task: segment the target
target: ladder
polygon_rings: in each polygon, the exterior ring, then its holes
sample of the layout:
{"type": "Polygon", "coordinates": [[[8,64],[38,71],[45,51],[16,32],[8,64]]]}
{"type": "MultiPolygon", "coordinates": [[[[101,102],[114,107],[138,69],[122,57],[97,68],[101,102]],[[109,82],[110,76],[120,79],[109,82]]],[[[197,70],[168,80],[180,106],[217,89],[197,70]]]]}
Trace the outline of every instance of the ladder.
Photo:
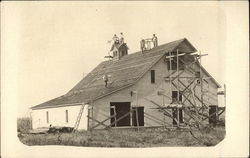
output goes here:
{"type": "Polygon", "coordinates": [[[82,105],[78,114],[76,122],[74,126],[73,131],[76,131],[78,129],[82,115],[82,114],[84,110],[85,104],[82,104],[82,105]]]}

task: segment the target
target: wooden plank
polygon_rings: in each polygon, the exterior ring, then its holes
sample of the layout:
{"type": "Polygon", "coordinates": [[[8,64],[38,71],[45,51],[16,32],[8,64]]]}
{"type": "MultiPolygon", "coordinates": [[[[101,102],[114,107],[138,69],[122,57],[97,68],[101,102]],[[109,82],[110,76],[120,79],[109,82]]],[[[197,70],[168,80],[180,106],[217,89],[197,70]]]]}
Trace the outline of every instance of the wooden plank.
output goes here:
{"type": "Polygon", "coordinates": [[[218,115],[219,116],[223,113],[225,112],[225,108],[223,109],[222,110],[218,115]]]}
{"type": "Polygon", "coordinates": [[[109,128],[113,125],[118,122],[122,119],[129,115],[129,114],[135,110],[131,109],[132,110],[122,116],[112,123],[105,128],[109,128]]]}
{"type": "Polygon", "coordinates": [[[143,98],[146,100],[152,103],[157,106],[164,112],[165,112],[166,116],[167,116],[173,119],[177,122],[177,120],[170,114],[169,113],[168,111],[167,111],[155,102],[146,98],[143,98]]]}
{"type": "Polygon", "coordinates": [[[91,128],[92,129],[96,128],[97,127],[102,124],[103,126],[103,123],[107,121],[108,120],[109,120],[117,115],[118,114],[115,114],[111,116],[102,121],[96,125],[91,128]]]}
{"type": "MultiPolygon", "coordinates": [[[[108,126],[101,122],[89,116],[87,116],[88,118],[106,127],[108,127],[108,126]]],[[[92,127],[91,129],[93,129],[92,127]]]]}

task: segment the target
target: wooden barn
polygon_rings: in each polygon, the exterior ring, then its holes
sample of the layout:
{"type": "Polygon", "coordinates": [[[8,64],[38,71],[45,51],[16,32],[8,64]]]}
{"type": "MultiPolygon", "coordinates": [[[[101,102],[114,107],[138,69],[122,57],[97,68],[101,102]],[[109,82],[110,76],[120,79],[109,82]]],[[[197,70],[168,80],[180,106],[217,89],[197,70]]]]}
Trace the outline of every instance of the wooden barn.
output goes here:
{"type": "Polygon", "coordinates": [[[116,128],[151,127],[163,126],[170,127],[183,127],[195,123],[210,124],[215,122],[218,115],[218,99],[217,92],[220,86],[212,76],[201,66],[200,61],[203,55],[197,53],[197,51],[188,40],[186,38],[175,41],[154,47],[146,50],[128,54],[128,48],[126,43],[118,44],[114,44],[111,50],[113,54],[111,59],[102,62],[68,92],[64,95],[41,104],[32,107],[32,125],[34,129],[42,127],[57,126],[61,126],[72,127],[79,130],[83,129],[87,130],[98,129],[116,128]]]}

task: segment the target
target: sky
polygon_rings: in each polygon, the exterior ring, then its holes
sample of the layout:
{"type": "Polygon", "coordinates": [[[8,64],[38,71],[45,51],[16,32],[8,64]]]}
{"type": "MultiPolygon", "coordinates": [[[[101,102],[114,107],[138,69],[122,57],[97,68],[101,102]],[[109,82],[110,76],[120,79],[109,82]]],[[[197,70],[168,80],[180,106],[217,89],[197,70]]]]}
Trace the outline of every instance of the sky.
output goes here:
{"type": "MultiPolygon", "coordinates": [[[[24,2],[10,3],[2,8],[5,15],[2,20],[7,24],[2,28],[7,30],[8,38],[6,37],[4,45],[10,54],[5,54],[1,57],[7,61],[12,60],[5,69],[8,77],[8,70],[13,71],[15,78],[12,87],[16,92],[15,96],[16,100],[18,117],[29,116],[29,107],[37,105],[66,93],[82,79],[84,74],[88,73],[102,61],[108,60],[104,58],[108,53],[110,46],[106,41],[111,40],[113,35],[123,32],[125,40],[129,48],[129,54],[138,51],[140,47],[139,42],[142,38],[151,38],[152,34],[156,34],[158,38],[159,44],[162,44],[183,38],[187,38],[193,45],[198,50],[203,54],[208,54],[208,56],[202,58],[202,64],[207,70],[222,86],[226,82],[225,77],[226,68],[225,66],[227,54],[225,52],[230,49],[230,45],[226,45],[228,33],[227,31],[228,25],[228,10],[224,10],[222,3],[216,2],[124,2],[82,2],[78,1],[72,2],[49,2],[44,1],[40,2],[24,2]]],[[[223,104],[223,96],[220,100],[220,104],[223,104]]]]}

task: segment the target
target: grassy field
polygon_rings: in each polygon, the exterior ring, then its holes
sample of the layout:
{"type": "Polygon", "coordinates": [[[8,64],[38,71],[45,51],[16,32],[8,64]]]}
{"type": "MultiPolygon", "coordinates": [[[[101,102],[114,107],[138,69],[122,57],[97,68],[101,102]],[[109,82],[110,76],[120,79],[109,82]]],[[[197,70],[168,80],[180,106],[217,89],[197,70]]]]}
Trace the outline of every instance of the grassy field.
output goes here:
{"type": "Polygon", "coordinates": [[[19,138],[21,142],[27,145],[64,145],[77,146],[100,147],[149,147],[172,146],[213,146],[217,144],[222,141],[225,135],[224,127],[219,127],[212,129],[207,129],[201,132],[199,131],[194,131],[192,137],[191,133],[186,130],[172,130],[164,128],[143,128],[139,130],[139,132],[135,129],[117,129],[105,130],[83,131],[76,133],[68,133],[46,134],[30,134],[26,133],[19,134],[19,138]]]}

